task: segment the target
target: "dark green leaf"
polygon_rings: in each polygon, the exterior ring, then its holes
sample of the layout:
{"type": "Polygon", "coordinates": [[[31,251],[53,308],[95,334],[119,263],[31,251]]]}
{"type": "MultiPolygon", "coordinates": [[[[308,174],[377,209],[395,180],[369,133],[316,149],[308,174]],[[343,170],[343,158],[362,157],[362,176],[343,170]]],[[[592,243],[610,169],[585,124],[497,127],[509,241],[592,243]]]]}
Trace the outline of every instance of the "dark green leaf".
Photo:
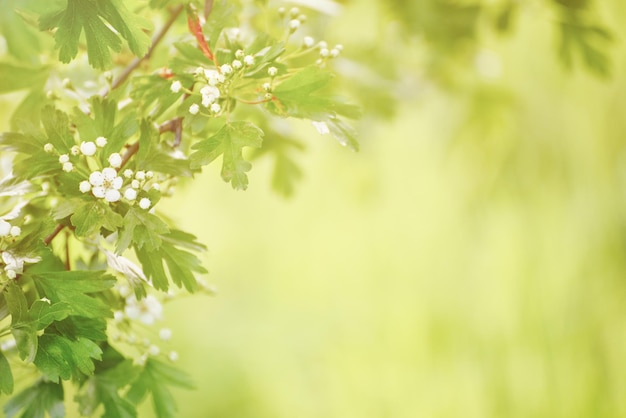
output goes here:
{"type": "Polygon", "coordinates": [[[118,244],[116,250],[117,254],[120,254],[133,243],[139,248],[145,247],[149,250],[153,250],[158,248],[161,244],[161,234],[165,234],[169,232],[168,226],[158,217],[142,209],[131,207],[125,215],[124,220],[123,227],[119,236],[118,244]]]}
{"type": "Polygon", "coordinates": [[[33,280],[37,287],[41,295],[44,295],[54,303],[64,302],[70,305],[72,310],[72,314],[92,318],[112,317],[111,308],[98,298],[91,296],[110,288],[115,284],[115,278],[98,271],[68,271],[66,272],[52,272],[32,274],[33,280]]]}
{"type": "Polygon", "coordinates": [[[37,349],[37,337],[36,330],[31,321],[28,311],[28,306],[26,298],[20,286],[19,286],[12,281],[7,288],[7,292],[5,296],[9,311],[12,317],[11,324],[11,331],[16,341],[19,354],[21,359],[30,362],[34,360],[37,349]]]}
{"type": "Polygon", "coordinates": [[[123,220],[122,216],[112,210],[107,203],[100,200],[86,202],[77,208],[75,212],[70,219],[72,224],[76,227],[75,232],[78,237],[87,237],[100,231],[101,227],[113,232],[123,225],[123,220]]]}
{"type": "Polygon", "coordinates": [[[34,363],[49,381],[58,382],[59,378],[66,380],[73,378],[80,378],[82,374],[87,375],[93,374],[94,367],[93,359],[100,359],[102,352],[96,343],[86,338],[79,338],[75,340],[71,340],[61,336],[50,334],[45,334],[39,337],[39,346],[34,363]]]}
{"type": "Polygon", "coordinates": [[[42,29],[50,29],[58,25],[55,35],[56,45],[59,49],[59,60],[66,64],[76,57],[81,33],[85,34],[89,62],[94,68],[105,69],[112,63],[110,49],[119,52],[121,48],[121,39],[106,25],[108,24],[116,30],[120,36],[127,40],[131,51],[140,57],[146,53],[150,43],[150,37],[144,32],[149,26],[147,21],[129,12],[120,0],[112,0],[101,2],[94,2],[90,0],[68,0],[65,9],[61,11],[56,10],[42,17],[41,22],[42,29]]]}
{"type": "Polygon", "coordinates": [[[29,312],[30,318],[33,322],[36,330],[41,330],[49,326],[53,321],[60,321],[67,317],[71,312],[72,310],[69,304],[63,302],[52,304],[41,300],[37,300],[32,305],[29,312]]]}

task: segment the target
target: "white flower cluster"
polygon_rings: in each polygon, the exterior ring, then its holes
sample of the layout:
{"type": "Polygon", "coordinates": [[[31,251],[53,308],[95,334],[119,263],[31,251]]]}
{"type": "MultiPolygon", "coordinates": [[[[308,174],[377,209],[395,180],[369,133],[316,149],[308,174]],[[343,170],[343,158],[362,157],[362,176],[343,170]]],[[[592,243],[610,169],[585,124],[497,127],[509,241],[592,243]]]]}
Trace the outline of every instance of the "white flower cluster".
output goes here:
{"type": "Polygon", "coordinates": [[[21,228],[18,226],[12,225],[4,219],[0,219],[0,239],[8,236],[13,237],[18,237],[21,233],[21,228]]]}
{"type": "Polygon", "coordinates": [[[0,253],[1,264],[4,264],[4,269],[5,273],[9,279],[15,279],[17,275],[23,273],[24,265],[26,263],[37,263],[42,259],[39,257],[34,257],[20,256],[13,253],[9,251],[4,251],[0,253]]]}
{"type": "MultiPolygon", "coordinates": [[[[289,11],[288,17],[289,19],[287,25],[290,33],[294,33],[301,25],[301,24],[305,23],[307,19],[306,15],[300,13],[300,9],[297,7],[292,7],[289,11]]],[[[279,13],[282,17],[288,13],[284,7],[280,7],[278,10],[279,13]]]]}
{"type": "MultiPolygon", "coordinates": [[[[108,167],[100,171],[95,171],[91,173],[88,180],[82,181],[79,185],[80,191],[84,193],[90,192],[97,198],[101,198],[111,203],[119,201],[122,197],[130,202],[135,202],[140,192],[148,188],[160,190],[159,183],[148,184],[150,180],[154,178],[154,173],[151,171],[144,171],[142,170],[135,172],[129,169],[124,170],[121,177],[113,167],[108,167]],[[126,178],[127,187],[121,192],[126,178]]],[[[152,206],[151,200],[147,197],[142,197],[137,203],[140,208],[146,210],[152,206]]],[[[112,163],[111,158],[109,158],[109,163],[112,163]]]]}
{"type": "MultiPolygon", "coordinates": [[[[334,47],[329,49],[327,42],[321,41],[316,45],[319,49],[319,54],[320,58],[318,61],[318,65],[326,60],[338,57],[343,50],[343,45],[339,44],[335,45],[334,47]]],[[[305,37],[304,44],[307,48],[313,47],[314,40],[307,40],[305,37]],[[307,47],[307,44],[312,45],[307,47]]]]}
{"type": "MultiPolygon", "coordinates": [[[[235,58],[232,62],[223,64],[216,69],[208,69],[201,67],[196,68],[195,73],[196,79],[205,85],[200,89],[201,105],[197,103],[191,104],[188,110],[190,114],[197,115],[201,110],[201,106],[208,109],[214,115],[220,114],[222,107],[218,102],[224,91],[228,89],[229,80],[234,76],[242,71],[246,67],[254,66],[255,61],[255,57],[246,53],[242,50],[235,51],[235,58]]],[[[181,92],[182,86],[181,82],[177,80],[172,82],[170,89],[175,93],[181,92]]]]}
{"type": "MultiPolygon", "coordinates": [[[[121,297],[125,298],[125,303],[124,310],[119,310],[114,313],[114,321],[117,323],[122,323],[126,321],[138,321],[147,326],[151,326],[162,319],[163,307],[157,298],[151,295],[147,295],[144,299],[138,300],[129,287],[125,285],[117,287],[121,297]]],[[[161,347],[147,338],[140,339],[133,333],[127,332],[124,338],[120,335],[115,336],[117,340],[122,340],[128,344],[137,346],[142,350],[142,354],[134,361],[142,366],[149,356],[159,356],[162,352],[161,347]]],[[[172,337],[172,331],[168,328],[160,328],[158,332],[158,339],[163,342],[169,341],[172,337]]],[[[178,360],[178,353],[175,351],[168,351],[167,356],[170,361],[174,361],[178,360]]]]}
{"type": "MultiPolygon", "coordinates": [[[[95,139],[95,142],[89,141],[87,142],[83,141],[80,146],[74,145],[70,150],[70,154],[73,156],[85,155],[84,156],[94,156],[98,147],[101,148],[107,144],[107,139],[101,136],[95,139]]],[[[70,173],[74,170],[74,165],[69,154],[59,154],[58,160],[62,167],[63,171],[70,173]]],[[[46,153],[52,153],[56,152],[54,145],[50,143],[46,143],[43,148],[46,153]]],[[[121,164],[121,158],[119,160],[121,164]]]]}

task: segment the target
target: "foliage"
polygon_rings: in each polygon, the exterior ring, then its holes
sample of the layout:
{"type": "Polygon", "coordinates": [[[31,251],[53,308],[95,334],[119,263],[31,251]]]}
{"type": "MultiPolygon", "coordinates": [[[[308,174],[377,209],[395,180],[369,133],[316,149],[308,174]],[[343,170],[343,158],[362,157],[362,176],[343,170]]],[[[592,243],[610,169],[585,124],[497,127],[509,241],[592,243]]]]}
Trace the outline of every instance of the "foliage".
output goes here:
{"type": "Polygon", "coordinates": [[[76,385],[78,409],[84,416],[136,417],[138,405],[150,395],[157,417],[176,417],[176,405],[168,386],[193,387],[188,376],[173,365],[179,354],[161,347],[170,337],[170,329],[159,330],[160,343],[142,337],[143,327],[152,325],[162,317],[162,301],[173,294],[173,288],[211,293],[200,277],[207,272],[198,254],[207,249],[192,234],[179,230],[158,208],[159,200],[171,196],[180,177],[192,178],[202,167],[221,159],[221,177],[235,189],[246,190],[252,160],[273,156],[281,179],[275,189],[289,195],[301,173],[295,161],[284,153],[289,148],[303,149],[299,142],[271,128],[279,120],[294,118],[310,120],[320,134],[333,136],[341,144],[357,150],[354,128],[344,120],[359,117],[358,109],[333,92],[332,63],[342,50],[302,34],[307,16],[297,8],[286,9],[266,2],[208,1],[34,0],[22,2],[6,0],[0,28],[8,51],[0,60],[0,94],[15,93],[22,97],[11,118],[12,131],[0,135],[0,153],[13,168],[0,184],[0,394],[12,395],[3,408],[7,417],[65,416],[64,392],[67,384],[76,385]],[[23,366],[31,371],[26,381],[15,371],[23,366]],[[243,20],[253,11],[257,15],[253,23],[243,20]]]}

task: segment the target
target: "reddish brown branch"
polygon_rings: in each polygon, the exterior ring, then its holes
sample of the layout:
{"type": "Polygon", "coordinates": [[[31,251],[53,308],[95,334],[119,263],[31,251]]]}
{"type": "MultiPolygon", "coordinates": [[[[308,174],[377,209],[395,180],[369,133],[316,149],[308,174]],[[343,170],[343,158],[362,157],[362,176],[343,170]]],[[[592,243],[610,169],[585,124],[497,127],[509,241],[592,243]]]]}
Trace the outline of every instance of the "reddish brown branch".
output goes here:
{"type": "Polygon", "coordinates": [[[44,243],[47,247],[55,237],[63,230],[65,226],[62,224],[58,224],[53,232],[44,239],[44,243]]]}

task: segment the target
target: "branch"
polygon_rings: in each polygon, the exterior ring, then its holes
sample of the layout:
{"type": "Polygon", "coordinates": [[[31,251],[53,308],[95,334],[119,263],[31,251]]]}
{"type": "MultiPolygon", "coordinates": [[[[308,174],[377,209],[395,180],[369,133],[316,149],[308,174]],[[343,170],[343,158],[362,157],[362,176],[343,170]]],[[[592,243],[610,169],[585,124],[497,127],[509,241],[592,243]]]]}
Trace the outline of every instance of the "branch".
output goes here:
{"type": "Polygon", "coordinates": [[[128,66],[123,71],[120,75],[112,84],[110,90],[103,91],[101,95],[106,98],[110,91],[115,89],[124,83],[136,68],[144,61],[150,58],[155,49],[165,36],[183,9],[183,5],[179,5],[170,12],[170,16],[163,27],[155,35],[148,51],[142,58],[134,58],[128,66]]]}
{"type": "Polygon", "coordinates": [[[62,224],[58,224],[53,232],[48,236],[44,239],[44,243],[47,247],[55,237],[63,230],[65,226],[62,224]]]}

